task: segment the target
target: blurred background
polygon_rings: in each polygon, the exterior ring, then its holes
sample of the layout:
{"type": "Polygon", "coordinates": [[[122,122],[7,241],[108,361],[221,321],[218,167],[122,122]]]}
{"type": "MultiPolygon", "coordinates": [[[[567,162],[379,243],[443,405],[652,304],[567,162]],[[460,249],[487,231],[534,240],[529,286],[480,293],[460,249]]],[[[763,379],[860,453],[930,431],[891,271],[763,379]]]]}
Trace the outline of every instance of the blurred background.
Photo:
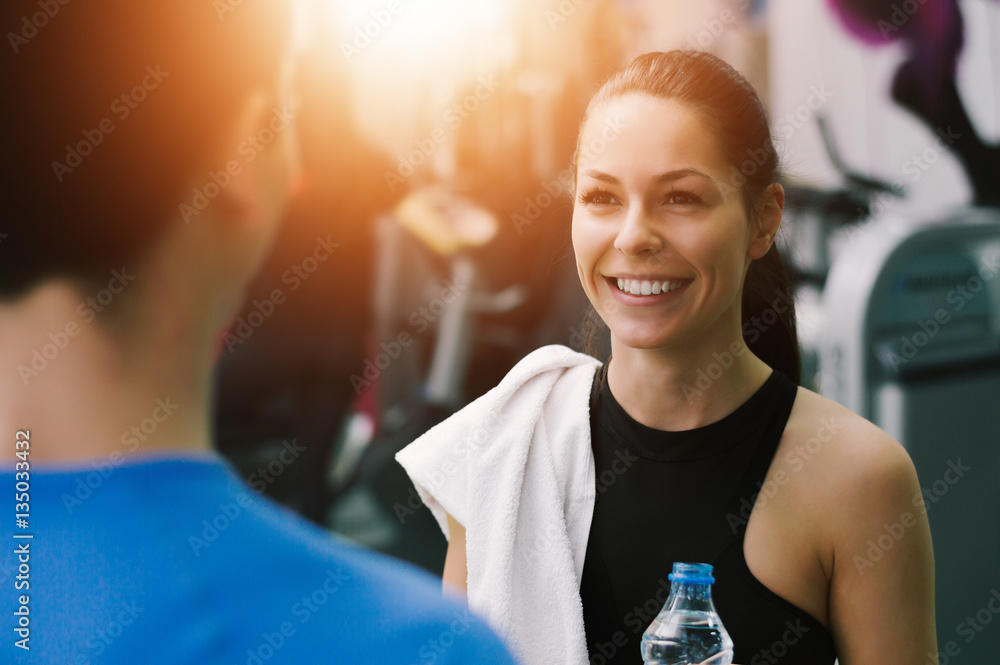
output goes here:
{"type": "MultiPolygon", "coordinates": [[[[1000,639],[988,604],[1000,581],[1000,278],[1000,2],[988,0],[406,0],[302,0],[297,118],[305,173],[273,251],[223,345],[217,372],[216,438],[220,447],[254,487],[346,538],[441,573],[446,542],[392,455],[420,433],[495,385],[519,359],[542,344],[559,343],[583,350],[592,329],[569,243],[571,165],[576,135],[586,102],[610,73],[645,51],[688,48],[712,51],[746,74],[769,108],[789,199],[779,244],[794,277],[804,385],[852,408],[903,442],[916,462],[932,526],[937,560],[938,632],[941,649],[952,639],[961,653],[952,663],[996,662],[1000,639]],[[984,622],[972,641],[956,635],[966,617],[984,622]],[[286,298],[267,306],[277,289],[286,298]]],[[[607,349],[599,330],[591,348],[607,349]]]]}

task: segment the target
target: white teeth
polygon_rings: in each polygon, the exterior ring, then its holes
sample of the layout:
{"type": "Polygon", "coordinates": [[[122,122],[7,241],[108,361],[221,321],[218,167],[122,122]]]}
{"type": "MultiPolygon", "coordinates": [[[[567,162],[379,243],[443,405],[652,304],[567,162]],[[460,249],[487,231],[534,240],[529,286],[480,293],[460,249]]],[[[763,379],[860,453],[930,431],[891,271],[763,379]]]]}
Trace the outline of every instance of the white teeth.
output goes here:
{"type": "Polygon", "coordinates": [[[622,291],[634,295],[653,295],[670,292],[683,286],[686,282],[680,281],[672,282],[669,280],[651,282],[647,280],[641,281],[633,279],[617,278],[618,287],[622,291]]]}

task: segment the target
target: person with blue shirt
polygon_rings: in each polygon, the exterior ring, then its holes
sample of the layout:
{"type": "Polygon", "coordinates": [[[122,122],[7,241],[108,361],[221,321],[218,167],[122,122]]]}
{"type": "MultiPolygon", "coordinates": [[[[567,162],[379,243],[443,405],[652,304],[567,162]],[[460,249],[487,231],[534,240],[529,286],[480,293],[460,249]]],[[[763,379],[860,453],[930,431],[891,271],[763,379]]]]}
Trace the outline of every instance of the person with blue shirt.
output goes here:
{"type": "MultiPolygon", "coordinates": [[[[265,477],[249,486],[211,447],[209,422],[212,366],[222,332],[241,304],[243,290],[268,247],[296,174],[294,107],[287,97],[292,26],[289,4],[278,0],[140,3],[124,0],[9,0],[0,11],[8,45],[3,51],[0,249],[0,442],[0,602],[0,662],[75,665],[106,663],[259,665],[278,663],[514,663],[498,636],[460,604],[441,596],[439,582],[407,565],[341,542],[258,494],[265,477]]],[[[271,479],[299,461],[300,446],[290,440],[266,471],[271,479]]],[[[313,260],[336,253],[336,239],[318,230],[313,260]]],[[[264,309],[278,310],[285,294],[275,292],[264,309]]]]}

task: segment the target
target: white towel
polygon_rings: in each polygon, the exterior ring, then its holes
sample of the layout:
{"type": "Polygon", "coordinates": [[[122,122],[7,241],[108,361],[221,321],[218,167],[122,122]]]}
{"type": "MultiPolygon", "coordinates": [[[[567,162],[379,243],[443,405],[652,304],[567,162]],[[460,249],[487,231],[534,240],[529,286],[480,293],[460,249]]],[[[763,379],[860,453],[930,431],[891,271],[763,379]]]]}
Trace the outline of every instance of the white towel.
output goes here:
{"type": "Polygon", "coordinates": [[[589,396],[599,360],[558,345],[539,348],[520,361],[496,387],[414,441],[396,455],[448,538],[446,511],[465,527],[468,570],[468,601],[471,609],[487,619],[525,665],[584,665],[588,659],[579,589],[596,493],[589,416],[589,396]]]}

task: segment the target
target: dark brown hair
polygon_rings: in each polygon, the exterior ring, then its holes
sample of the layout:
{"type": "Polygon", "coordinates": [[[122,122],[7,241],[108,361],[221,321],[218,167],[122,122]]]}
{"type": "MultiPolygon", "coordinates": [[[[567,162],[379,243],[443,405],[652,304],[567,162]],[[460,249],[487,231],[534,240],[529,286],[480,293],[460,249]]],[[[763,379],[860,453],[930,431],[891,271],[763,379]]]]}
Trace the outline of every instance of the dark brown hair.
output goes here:
{"type": "MultiPolygon", "coordinates": [[[[580,131],[592,109],[608,101],[632,94],[644,94],[685,104],[701,113],[732,167],[729,185],[740,189],[749,221],[753,225],[761,224],[760,203],[765,189],[779,178],[778,160],[771,135],[766,111],[754,88],[740,73],[720,59],[706,52],[691,51],[650,52],[638,57],[604,83],[589,103],[580,131]]],[[[751,262],[744,282],[741,305],[743,337],[749,349],[769,366],[782,372],[798,384],[801,370],[791,285],[776,246],[774,242],[765,256],[751,262]]],[[[578,137],[577,154],[574,158],[574,180],[580,149],[578,137]]]]}
{"type": "MultiPolygon", "coordinates": [[[[35,0],[7,0],[0,10],[4,32],[10,31],[11,48],[0,49],[0,65],[5,95],[0,110],[0,177],[4,183],[0,194],[0,260],[0,299],[15,299],[40,282],[57,277],[84,283],[107,281],[111,269],[132,268],[179,216],[179,204],[191,201],[190,179],[210,176],[198,173],[254,88],[274,89],[291,43],[293,17],[286,0],[231,3],[179,0],[140,3],[133,0],[96,0],[40,3],[35,0]]],[[[225,169],[225,160],[212,168],[225,169]]]]}

